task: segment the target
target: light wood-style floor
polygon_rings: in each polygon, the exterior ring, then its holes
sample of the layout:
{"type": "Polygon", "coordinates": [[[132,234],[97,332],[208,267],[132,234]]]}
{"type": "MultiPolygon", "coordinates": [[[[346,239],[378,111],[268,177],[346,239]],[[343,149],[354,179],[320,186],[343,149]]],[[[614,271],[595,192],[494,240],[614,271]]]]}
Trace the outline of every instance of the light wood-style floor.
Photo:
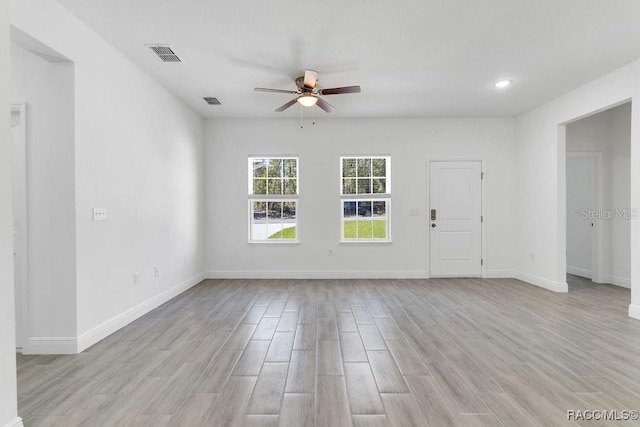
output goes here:
{"type": "MultiPolygon", "coordinates": [[[[76,356],[18,356],[19,413],[27,426],[227,426],[548,426],[577,425],[567,419],[567,410],[606,410],[640,409],[640,321],[628,318],[629,290],[570,278],[570,294],[557,294],[514,280],[449,279],[445,280],[207,280],[76,356]]],[[[591,421],[578,423],[591,426],[615,424],[591,421]]],[[[623,426],[639,425],[637,421],[619,422],[623,426]]]]}

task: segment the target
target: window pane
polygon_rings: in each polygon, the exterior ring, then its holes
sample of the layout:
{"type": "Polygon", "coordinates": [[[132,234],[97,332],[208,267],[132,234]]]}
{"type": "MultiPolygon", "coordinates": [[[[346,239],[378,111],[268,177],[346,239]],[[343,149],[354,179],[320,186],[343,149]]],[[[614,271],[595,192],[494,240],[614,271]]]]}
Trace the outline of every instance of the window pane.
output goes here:
{"type": "Polygon", "coordinates": [[[373,176],[376,177],[386,177],[386,159],[384,158],[374,158],[376,159],[372,159],[373,171],[373,176]]]}
{"type": "Polygon", "coordinates": [[[343,172],[343,177],[355,177],[356,175],[356,159],[350,158],[345,158],[347,159],[343,159],[343,169],[342,174],[343,172]]]}
{"type": "Polygon", "coordinates": [[[356,194],[356,179],[352,178],[347,178],[343,179],[343,188],[342,190],[343,194],[356,194]]]}
{"type": "Polygon", "coordinates": [[[372,180],[373,182],[373,193],[386,193],[386,179],[377,178],[372,180]]]}
{"type": "Polygon", "coordinates": [[[370,194],[371,192],[371,180],[368,178],[359,178],[357,181],[357,194],[370,194]]]}
{"type": "Polygon", "coordinates": [[[343,214],[344,218],[348,218],[355,217],[356,215],[356,202],[354,201],[345,201],[347,202],[343,202],[343,214]]]}
{"type": "Polygon", "coordinates": [[[283,160],[281,159],[269,159],[268,162],[268,176],[271,177],[282,177],[282,172],[283,160]]]}
{"type": "Polygon", "coordinates": [[[266,179],[257,178],[253,178],[253,194],[266,194],[266,179]]]}
{"type": "Polygon", "coordinates": [[[282,202],[268,202],[268,211],[269,219],[272,220],[280,220],[282,217],[282,209],[283,205],[282,202]]]}
{"type": "Polygon", "coordinates": [[[343,238],[348,239],[355,239],[357,236],[357,225],[358,221],[354,220],[344,220],[343,225],[343,238]]]}
{"type": "Polygon", "coordinates": [[[268,217],[270,220],[275,219],[280,219],[282,216],[282,202],[268,202],[268,217]]]}
{"type": "Polygon", "coordinates": [[[374,201],[373,204],[373,215],[376,216],[386,216],[386,202],[382,201],[374,201]]]}
{"type": "Polygon", "coordinates": [[[252,202],[252,215],[253,217],[251,223],[251,238],[254,240],[263,240],[267,238],[267,233],[268,223],[266,217],[267,210],[267,206],[266,202],[252,202]]]}
{"type": "Polygon", "coordinates": [[[367,217],[371,217],[372,213],[372,205],[371,201],[366,201],[364,202],[357,202],[358,206],[358,213],[357,211],[358,216],[367,217]]]}
{"type": "Polygon", "coordinates": [[[286,219],[291,219],[295,220],[296,216],[296,202],[288,201],[284,202],[283,203],[283,218],[286,219]]]}
{"type": "Polygon", "coordinates": [[[284,194],[297,194],[297,180],[295,179],[285,179],[284,182],[284,194]]]}
{"type": "Polygon", "coordinates": [[[268,180],[268,194],[282,194],[282,179],[272,178],[268,180]]]}
{"type": "Polygon", "coordinates": [[[386,231],[386,220],[373,220],[375,221],[371,221],[372,225],[372,228],[373,238],[380,239],[385,239],[387,238],[386,231]]]}
{"type": "Polygon", "coordinates": [[[363,221],[361,220],[357,222],[357,237],[359,238],[368,239],[372,238],[373,234],[372,233],[372,221],[365,220],[363,221]]]}
{"type": "Polygon", "coordinates": [[[257,220],[264,220],[266,217],[266,203],[264,202],[253,202],[253,217],[254,221],[257,220]]]}
{"type": "Polygon", "coordinates": [[[357,171],[358,177],[370,177],[371,175],[371,160],[372,159],[368,158],[363,159],[361,158],[362,159],[357,159],[357,171]]]}
{"type": "Polygon", "coordinates": [[[285,159],[284,162],[284,176],[286,177],[293,178],[297,178],[297,160],[295,159],[285,159]]]}
{"type": "Polygon", "coordinates": [[[254,159],[253,164],[253,176],[256,177],[266,177],[266,164],[264,159],[254,159]]]}

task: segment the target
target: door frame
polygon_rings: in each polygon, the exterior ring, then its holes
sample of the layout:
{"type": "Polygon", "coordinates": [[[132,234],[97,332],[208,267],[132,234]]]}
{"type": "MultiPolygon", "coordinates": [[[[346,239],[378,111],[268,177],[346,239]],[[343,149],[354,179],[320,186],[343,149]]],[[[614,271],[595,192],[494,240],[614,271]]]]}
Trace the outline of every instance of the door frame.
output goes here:
{"type": "MultiPolygon", "coordinates": [[[[603,163],[603,153],[594,151],[576,151],[574,152],[566,152],[565,159],[565,164],[570,157],[591,157],[594,161],[594,185],[592,189],[592,198],[594,202],[593,209],[598,209],[603,207],[603,190],[604,186],[603,163]]],[[[592,267],[591,280],[596,283],[605,283],[602,276],[603,268],[603,256],[604,252],[603,243],[604,228],[601,221],[595,219],[593,223],[591,239],[592,237],[591,263],[592,267]]],[[[567,171],[565,166],[565,184],[567,180],[567,171]]],[[[565,201],[566,199],[566,184],[565,186],[565,201]]],[[[566,209],[566,201],[565,203],[565,211],[566,209]]]]}
{"type": "MultiPolygon", "coordinates": [[[[19,118],[17,129],[12,131],[12,151],[18,145],[21,151],[20,158],[24,160],[23,174],[18,177],[19,185],[23,187],[25,196],[24,203],[19,212],[21,212],[20,223],[23,224],[23,232],[21,238],[21,252],[20,256],[22,261],[21,270],[22,283],[20,299],[21,305],[20,309],[21,311],[20,326],[16,331],[16,351],[22,353],[25,349],[29,333],[29,282],[28,267],[29,263],[28,256],[28,163],[27,136],[27,118],[26,113],[27,107],[25,102],[11,104],[11,115],[17,114],[19,118]],[[16,134],[18,138],[17,144],[14,139],[16,134]]],[[[15,161],[15,155],[11,161],[15,161]]],[[[12,213],[15,213],[15,205],[12,213]]],[[[14,282],[14,292],[15,290],[15,280],[14,282]]],[[[11,125],[13,128],[13,121],[11,125]]]]}
{"type": "Polygon", "coordinates": [[[485,225],[486,213],[486,196],[485,185],[486,181],[484,178],[486,175],[486,162],[483,158],[471,157],[462,157],[458,158],[454,157],[427,157],[426,164],[426,202],[427,208],[425,214],[425,231],[427,235],[426,277],[431,278],[430,248],[431,246],[430,220],[429,213],[431,209],[430,200],[431,180],[430,182],[431,163],[436,162],[480,162],[482,176],[481,183],[481,214],[483,218],[480,229],[481,247],[481,258],[483,261],[481,267],[481,278],[486,278],[486,264],[484,260],[486,252],[485,225]]]}

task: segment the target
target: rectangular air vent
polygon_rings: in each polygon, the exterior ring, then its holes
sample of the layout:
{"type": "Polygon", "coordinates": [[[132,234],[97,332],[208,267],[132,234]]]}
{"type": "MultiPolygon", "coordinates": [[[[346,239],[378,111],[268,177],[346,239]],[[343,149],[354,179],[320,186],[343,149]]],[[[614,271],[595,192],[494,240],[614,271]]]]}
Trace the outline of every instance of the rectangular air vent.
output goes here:
{"type": "Polygon", "coordinates": [[[150,49],[164,62],[182,62],[181,60],[169,46],[163,45],[149,45],[150,49]]]}
{"type": "Polygon", "coordinates": [[[217,98],[213,97],[204,97],[203,99],[210,105],[222,105],[220,101],[217,98]]]}

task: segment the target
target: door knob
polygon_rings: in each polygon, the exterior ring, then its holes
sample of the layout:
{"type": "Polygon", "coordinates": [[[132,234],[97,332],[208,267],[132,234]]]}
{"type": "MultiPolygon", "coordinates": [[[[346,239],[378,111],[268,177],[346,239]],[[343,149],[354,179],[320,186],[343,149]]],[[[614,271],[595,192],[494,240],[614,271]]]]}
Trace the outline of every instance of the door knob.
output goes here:
{"type": "Polygon", "coordinates": [[[437,227],[436,226],[436,223],[432,223],[431,226],[433,228],[437,227]]]}

